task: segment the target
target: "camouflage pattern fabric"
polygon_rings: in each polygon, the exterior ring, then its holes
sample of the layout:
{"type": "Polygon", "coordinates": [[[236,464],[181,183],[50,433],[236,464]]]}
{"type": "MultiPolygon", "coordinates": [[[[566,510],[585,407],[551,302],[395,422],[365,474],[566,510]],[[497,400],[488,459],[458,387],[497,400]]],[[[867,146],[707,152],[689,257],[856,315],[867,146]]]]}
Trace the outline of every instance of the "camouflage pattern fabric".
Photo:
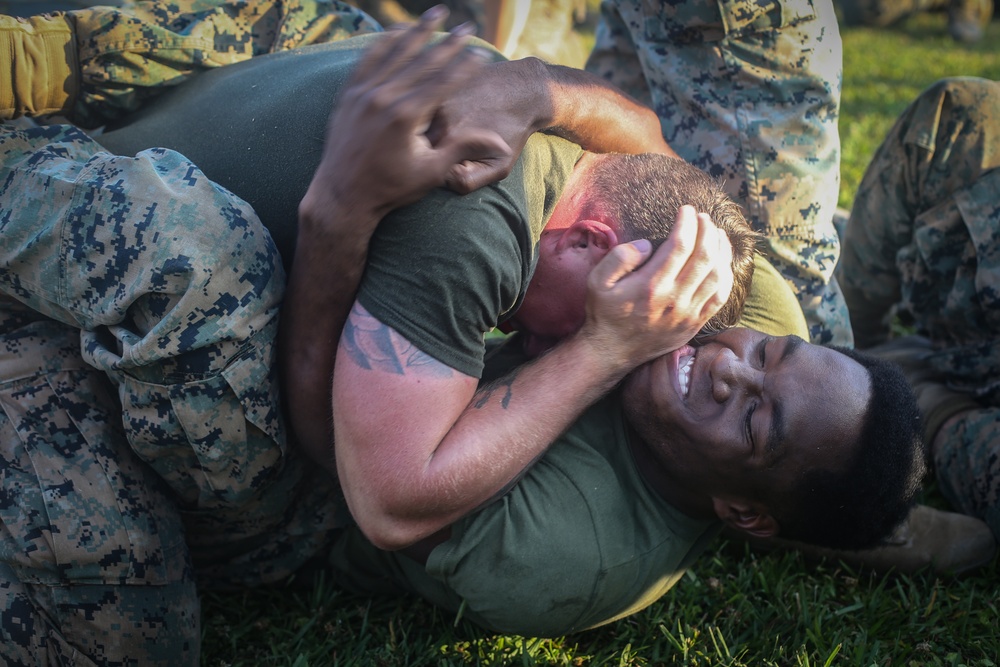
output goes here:
{"type": "Polygon", "coordinates": [[[728,193],[746,207],[753,226],[766,236],[765,254],[798,294],[814,343],[850,345],[852,338],[848,314],[833,274],[839,255],[839,241],[832,222],[838,196],[840,151],[837,123],[839,109],[842,57],[840,38],[831,0],[781,0],[769,3],[740,0],[712,2],[669,2],[665,0],[604,0],[595,45],[586,67],[653,107],[661,119],[665,139],[685,159],[725,182],[728,193]]]}
{"type": "Polygon", "coordinates": [[[986,520],[1000,539],[1000,224],[1000,83],[981,79],[961,78],[942,81],[929,88],[904,112],[872,160],[858,191],[846,231],[842,261],[838,273],[850,310],[859,346],[870,346],[888,338],[887,317],[894,312],[932,342],[933,351],[926,359],[930,372],[941,378],[950,390],[975,398],[982,409],[970,411],[946,432],[946,445],[935,452],[935,468],[940,487],[956,508],[986,520]]]}
{"type": "MultiPolygon", "coordinates": [[[[200,614],[194,585],[232,587],[280,581],[324,552],[348,516],[333,479],[288,447],[273,366],[284,273],[272,240],[248,204],[210,181],[191,163],[175,152],[155,148],[133,157],[111,156],[76,126],[0,123],[0,489],[0,656],[6,664],[198,664],[200,614]]],[[[207,62],[220,64],[251,56],[280,42],[260,37],[262,27],[280,24],[282,48],[343,35],[369,19],[337,3],[190,1],[75,12],[78,28],[91,22],[96,33],[77,32],[82,54],[127,60],[104,85],[83,86],[88,118],[107,118],[148,98],[144,91],[185,77],[207,62]],[[142,49],[164,49],[163,23],[169,33],[202,34],[185,49],[167,49],[174,60],[152,59],[142,49]],[[348,23],[298,21],[291,8],[304,17],[331,10],[348,23]],[[122,42],[146,34],[133,50],[122,50],[122,42]],[[272,16],[269,5],[286,13],[272,16]]]]}
{"type": "MultiPolygon", "coordinates": [[[[8,32],[19,40],[12,52],[14,77],[1,85],[20,90],[40,89],[46,102],[51,98],[51,89],[66,90],[64,115],[81,127],[97,127],[133,111],[165,88],[176,85],[205,69],[236,63],[258,55],[346,38],[353,35],[382,31],[379,25],[360,10],[335,0],[182,0],[171,2],[131,2],[119,7],[104,6],[47,17],[42,16],[26,19],[0,16],[0,42],[8,32]],[[76,51],[76,72],[64,80],[30,81],[43,76],[40,64],[66,61],[66,48],[76,51]],[[70,26],[62,40],[56,33],[64,21],[70,26]]],[[[7,111],[6,117],[17,117],[28,110],[15,108],[7,111]]],[[[8,95],[25,104],[30,95],[8,95]]],[[[0,89],[0,100],[8,99],[0,89]]]]}
{"type": "MultiPolygon", "coordinates": [[[[80,599],[80,612],[92,617],[91,585],[174,586],[193,596],[193,574],[159,573],[189,556],[202,583],[214,586],[245,586],[282,580],[325,549],[347,517],[334,481],[288,448],[273,369],[277,316],[285,278],[275,246],[248,205],[211,182],[179,154],[155,148],[132,158],[107,155],[76,127],[63,125],[0,132],[0,291],[31,316],[4,320],[0,333],[7,345],[0,378],[6,420],[0,447],[4,494],[0,504],[2,562],[16,573],[15,581],[34,586],[30,599],[44,609],[37,617],[58,619],[80,599]],[[58,328],[59,336],[25,333],[24,318],[35,328],[58,328]],[[15,361],[33,358],[38,368],[26,373],[15,361]],[[143,488],[156,497],[129,498],[143,488]]],[[[150,623],[163,616],[162,608],[198,610],[196,601],[178,599],[148,608],[150,623]]],[[[108,594],[105,621],[117,625],[112,611],[133,593],[108,594]]],[[[150,630],[150,645],[173,651],[179,636],[160,637],[150,630]]],[[[7,605],[21,605],[26,593],[10,590],[7,605]]],[[[147,589],[137,599],[152,599],[147,589]]]]}
{"type": "Polygon", "coordinates": [[[199,609],[190,557],[184,541],[180,516],[166,486],[130,449],[121,424],[121,409],[114,387],[106,375],[86,365],[80,354],[80,330],[49,319],[8,298],[0,297],[0,484],[0,660],[5,665],[123,663],[146,656],[150,665],[197,664],[200,632],[199,609]]]}

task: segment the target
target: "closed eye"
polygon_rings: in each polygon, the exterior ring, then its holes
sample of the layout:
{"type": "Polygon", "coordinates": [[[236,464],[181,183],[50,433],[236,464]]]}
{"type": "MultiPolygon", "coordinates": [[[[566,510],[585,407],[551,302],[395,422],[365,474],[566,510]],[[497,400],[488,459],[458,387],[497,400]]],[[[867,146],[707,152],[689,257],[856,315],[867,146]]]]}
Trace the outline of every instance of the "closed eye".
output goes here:
{"type": "Polygon", "coordinates": [[[747,412],[745,419],[745,429],[746,437],[751,446],[751,451],[755,452],[755,445],[752,428],[752,418],[757,407],[757,402],[752,402],[747,412]]]}
{"type": "Polygon", "coordinates": [[[758,351],[759,361],[762,369],[764,368],[766,361],[766,348],[768,343],[773,340],[773,337],[769,336],[762,338],[758,346],[758,351]]]}

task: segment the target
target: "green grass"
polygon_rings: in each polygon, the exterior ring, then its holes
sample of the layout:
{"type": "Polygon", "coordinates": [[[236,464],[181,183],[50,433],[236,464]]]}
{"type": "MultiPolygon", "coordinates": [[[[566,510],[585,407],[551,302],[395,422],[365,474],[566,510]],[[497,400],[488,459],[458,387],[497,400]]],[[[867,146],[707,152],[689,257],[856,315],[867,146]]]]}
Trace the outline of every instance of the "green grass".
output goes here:
{"type": "MultiPolygon", "coordinates": [[[[1000,664],[1000,562],[958,581],[927,574],[881,577],[857,572],[838,563],[812,564],[796,553],[754,554],[744,544],[720,541],[666,597],[642,613],[606,627],[564,638],[547,640],[491,635],[415,600],[371,600],[348,595],[322,582],[296,590],[293,586],[233,594],[205,595],[203,665],[375,666],[430,665],[674,665],[823,667],[827,665],[915,667],[926,665],[993,667],[1000,664]]],[[[843,155],[840,205],[848,207],[867,162],[899,112],[926,86],[944,76],[971,75],[1000,79],[1000,23],[994,21],[982,43],[972,47],[956,46],[946,35],[943,15],[917,18],[891,30],[844,30],[845,64],[842,122],[843,155]]]]}
{"type": "Polygon", "coordinates": [[[840,129],[842,144],[842,180],[839,205],[848,209],[869,160],[901,111],[925,88],[940,78],[955,76],[975,76],[1000,80],[1000,21],[992,21],[983,39],[975,45],[959,46],[947,35],[945,15],[931,14],[911,18],[902,25],[887,29],[861,28],[843,30],[844,56],[844,75],[840,129]]]}
{"type": "Polygon", "coordinates": [[[997,589],[1000,561],[974,576],[958,580],[938,578],[929,573],[910,576],[877,576],[858,572],[836,563],[808,563],[797,553],[755,554],[743,544],[720,541],[668,596],[645,611],[615,624],[577,635],[547,641],[489,634],[416,601],[360,598],[337,591],[321,582],[306,591],[276,590],[206,596],[204,665],[356,665],[390,667],[409,665],[657,665],[711,666],[939,665],[996,666],[1000,661],[997,621],[1000,604],[997,589]]]}

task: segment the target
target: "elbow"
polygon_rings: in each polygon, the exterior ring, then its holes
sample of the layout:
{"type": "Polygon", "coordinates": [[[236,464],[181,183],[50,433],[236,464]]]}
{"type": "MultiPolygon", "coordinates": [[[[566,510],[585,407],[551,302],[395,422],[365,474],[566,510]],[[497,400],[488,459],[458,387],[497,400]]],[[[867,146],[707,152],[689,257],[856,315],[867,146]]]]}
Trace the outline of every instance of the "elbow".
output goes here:
{"type": "Polygon", "coordinates": [[[351,493],[352,490],[344,489],[349,508],[357,526],[369,541],[380,550],[395,551],[409,547],[443,527],[436,516],[421,515],[413,509],[420,504],[410,497],[409,502],[401,502],[396,499],[370,493],[361,495],[351,493]]]}
{"type": "Polygon", "coordinates": [[[413,522],[382,514],[378,516],[367,516],[363,518],[356,517],[358,527],[369,541],[377,548],[386,551],[397,551],[413,545],[434,531],[422,530],[413,522]]]}

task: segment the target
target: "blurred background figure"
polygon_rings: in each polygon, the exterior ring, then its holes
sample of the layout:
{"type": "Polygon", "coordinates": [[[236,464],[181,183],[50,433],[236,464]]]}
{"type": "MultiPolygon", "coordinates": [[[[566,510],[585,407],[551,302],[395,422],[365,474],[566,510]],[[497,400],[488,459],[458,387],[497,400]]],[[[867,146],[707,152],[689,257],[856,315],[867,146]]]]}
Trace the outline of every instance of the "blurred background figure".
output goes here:
{"type": "Polygon", "coordinates": [[[982,38],[984,29],[993,15],[993,0],[835,0],[844,26],[863,25],[877,27],[889,26],[917,13],[939,11],[948,13],[948,31],[952,38],[961,43],[974,43],[982,38]]]}
{"type": "Polygon", "coordinates": [[[401,22],[409,22],[436,4],[445,4],[450,10],[447,29],[468,21],[477,25],[477,35],[492,44],[509,59],[518,59],[529,56],[535,56],[547,62],[582,68],[588,55],[588,46],[577,30],[587,19],[587,0],[357,0],[351,2],[386,26],[401,22]]]}
{"type": "Polygon", "coordinates": [[[98,2],[94,0],[0,0],[0,14],[25,17],[48,12],[77,10],[99,4],[109,6],[120,6],[127,0],[102,0],[98,2]]]}

